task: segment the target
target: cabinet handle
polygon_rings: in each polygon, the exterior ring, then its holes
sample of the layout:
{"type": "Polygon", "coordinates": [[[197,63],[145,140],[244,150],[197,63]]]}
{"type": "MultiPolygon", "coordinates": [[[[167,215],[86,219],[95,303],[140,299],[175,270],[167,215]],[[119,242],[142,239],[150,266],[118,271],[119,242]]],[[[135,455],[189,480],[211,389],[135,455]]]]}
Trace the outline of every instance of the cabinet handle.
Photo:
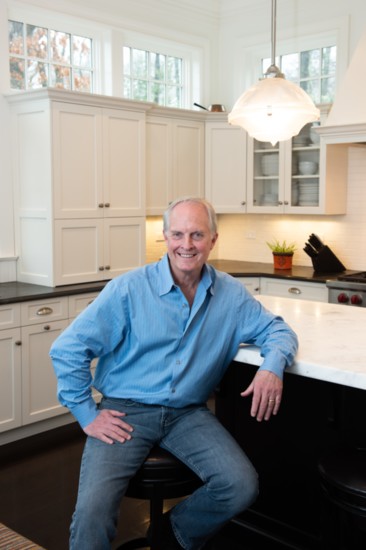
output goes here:
{"type": "Polygon", "coordinates": [[[106,203],[103,205],[107,208],[109,208],[110,207],[110,203],[106,203]]]}
{"type": "Polygon", "coordinates": [[[103,203],[99,203],[98,206],[99,208],[103,208],[104,206],[104,204],[103,203]]]}
{"type": "Polygon", "coordinates": [[[245,200],[244,202],[243,200],[240,204],[243,206],[246,204],[245,200]]]}
{"type": "Polygon", "coordinates": [[[106,270],[110,270],[110,266],[108,265],[106,266],[105,267],[106,270]]]}
{"type": "Polygon", "coordinates": [[[295,287],[290,287],[288,290],[288,292],[294,294],[298,295],[301,294],[301,290],[299,288],[295,287]]]}
{"type": "Polygon", "coordinates": [[[23,343],[19,340],[15,341],[15,343],[16,346],[21,346],[22,344],[23,343]]]}
{"type": "Polygon", "coordinates": [[[99,271],[104,271],[104,266],[100,266],[99,269],[99,271]]]}
{"type": "Polygon", "coordinates": [[[282,201],[278,201],[278,205],[283,205],[283,202],[282,201]]]}
{"type": "Polygon", "coordinates": [[[284,204],[287,205],[290,203],[288,201],[284,201],[284,204]]]}
{"type": "Polygon", "coordinates": [[[51,327],[49,326],[51,325],[46,325],[43,327],[45,331],[49,331],[51,327]]]}
{"type": "Polygon", "coordinates": [[[53,309],[50,307],[43,307],[39,309],[36,314],[39,316],[43,316],[48,315],[53,313],[53,309]]]}

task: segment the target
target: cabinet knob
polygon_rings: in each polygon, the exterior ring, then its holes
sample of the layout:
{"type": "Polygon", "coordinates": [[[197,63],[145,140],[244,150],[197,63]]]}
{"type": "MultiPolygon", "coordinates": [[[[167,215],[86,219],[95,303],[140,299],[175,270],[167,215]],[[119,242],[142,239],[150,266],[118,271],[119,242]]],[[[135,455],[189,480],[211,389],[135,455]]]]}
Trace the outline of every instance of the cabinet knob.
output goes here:
{"type": "Polygon", "coordinates": [[[104,266],[99,266],[99,271],[104,271],[104,266]]]}
{"type": "Polygon", "coordinates": [[[246,201],[242,201],[241,204],[242,206],[246,205],[246,201]]]}
{"type": "Polygon", "coordinates": [[[109,208],[110,207],[110,203],[106,203],[103,205],[107,208],[109,208]]]}
{"type": "Polygon", "coordinates": [[[99,208],[103,208],[104,206],[104,204],[103,203],[99,203],[98,206],[99,208]]]}
{"type": "Polygon", "coordinates": [[[110,266],[108,265],[106,265],[105,268],[106,270],[110,270],[110,266]]]}
{"type": "Polygon", "coordinates": [[[45,331],[49,331],[51,327],[49,326],[51,325],[44,325],[44,327],[43,327],[45,331]]]}
{"type": "Polygon", "coordinates": [[[284,201],[284,204],[287,205],[290,203],[288,201],[284,201]]]}
{"type": "Polygon", "coordinates": [[[53,313],[53,309],[50,307],[43,307],[39,309],[38,309],[36,313],[38,316],[42,316],[49,315],[53,313]]]}
{"type": "Polygon", "coordinates": [[[21,346],[22,344],[23,343],[19,340],[15,341],[15,343],[16,346],[21,346]]]}
{"type": "Polygon", "coordinates": [[[283,205],[283,202],[282,201],[278,201],[278,205],[283,205]]]}

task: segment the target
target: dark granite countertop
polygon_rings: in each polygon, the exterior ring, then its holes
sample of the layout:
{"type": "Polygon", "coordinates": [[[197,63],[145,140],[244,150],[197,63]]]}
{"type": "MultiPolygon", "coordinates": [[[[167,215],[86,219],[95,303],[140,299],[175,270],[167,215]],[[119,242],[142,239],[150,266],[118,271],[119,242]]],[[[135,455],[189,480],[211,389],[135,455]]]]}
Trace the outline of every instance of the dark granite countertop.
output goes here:
{"type": "MultiPolygon", "coordinates": [[[[338,275],[333,273],[325,274],[315,274],[313,268],[304,266],[295,266],[290,270],[275,270],[272,263],[264,263],[228,260],[223,259],[221,260],[210,260],[209,263],[219,270],[229,273],[236,277],[269,277],[318,283],[324,283],[329,279],[336,279],[338,275]]],[[[105,285],[108,281],[98,281],[100,282],[87,283],[54,287],[50,287],[25,283],[15,282],[0,283],[0,305],[35,300],[66,296],[92,292],[99,292],[105,285]]],[[[346,273],[352,273],[356,271],[346,271],[346,273]]]]}

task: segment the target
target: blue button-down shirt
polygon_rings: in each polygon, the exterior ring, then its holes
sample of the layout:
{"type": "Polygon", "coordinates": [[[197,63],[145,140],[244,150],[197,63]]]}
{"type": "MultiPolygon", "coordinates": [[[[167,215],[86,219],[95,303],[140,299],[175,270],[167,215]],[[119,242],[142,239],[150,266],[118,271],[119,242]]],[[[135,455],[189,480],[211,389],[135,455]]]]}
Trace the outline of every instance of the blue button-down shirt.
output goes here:
{"type": "Polygon", "coordinates": [[[182,292],[172,279],[167,254],[162,260],[127,273],[109,282],[98,296],[55,341],[50,352],[58,379],[58,394],[60,402],[68,407],[83,428],[99,414],[90,392],[92,385],[105,396],[131,399],[142,403],[181,407],[205,402],[220,381],[227,367],[236,354],[241,342],[259,345],[264,359],[261,369],[269,370],[281,377],[286,366],[292,363],[297,350],[297,337],[283,319],[269,312],[234,278],[206,264],[191,308],[182,292]],[[90,371],[90,361],[99,357],[93,382],[90,371]]]}

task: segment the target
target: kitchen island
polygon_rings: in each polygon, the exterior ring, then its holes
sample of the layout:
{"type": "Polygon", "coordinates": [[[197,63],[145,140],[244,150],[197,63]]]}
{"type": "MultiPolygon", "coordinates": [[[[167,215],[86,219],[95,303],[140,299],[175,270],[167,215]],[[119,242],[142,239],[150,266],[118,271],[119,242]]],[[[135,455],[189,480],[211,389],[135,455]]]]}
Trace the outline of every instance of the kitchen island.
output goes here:
{"type": "Polygon", "coordinates": [[[366,316],[364,309],[331,304],[265,296],[257,296],[258,300],[267,308],[285,319],[299,336],[299,350],[294,364],[285,371],[283,398],[279,414],[267,422],[258,422],[250,416],[250,399],[243,399],[240,394],[249,384],[262,361],[259,349],[254,346],[241,346],[217,392],[216,399],[216,414],[252,460],[259,474],[260,484],[260,494],[255,504],[247,511],[232,522],[232,527],[243,532],[243,540],[249,531],[265,541],[273,541],[273,548],[277,548],[275,541],[282,541],[282,547],[305,550],[321,549],[321,496],[317,468],[319,458],[323,452],[345,446],[366,448],[365,410],[366,406],[366,363],[364,359],[366,316]]]}

